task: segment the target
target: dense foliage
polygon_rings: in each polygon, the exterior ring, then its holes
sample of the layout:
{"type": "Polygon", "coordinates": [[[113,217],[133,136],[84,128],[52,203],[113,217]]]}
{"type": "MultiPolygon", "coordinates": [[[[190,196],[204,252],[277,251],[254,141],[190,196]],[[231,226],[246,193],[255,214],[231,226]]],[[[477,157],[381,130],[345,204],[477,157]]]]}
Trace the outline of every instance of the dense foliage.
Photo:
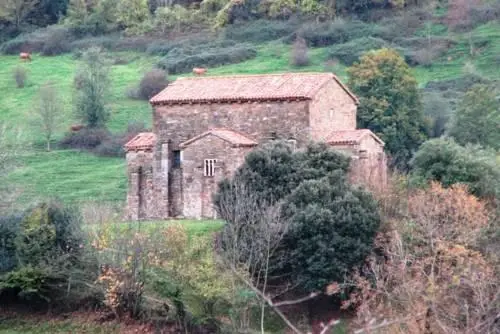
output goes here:
{"type": "Polygon", "coordinates": [[[83,297],[79,292],[85,277],[92,279],[91,272],[85,272],[88,264],[85,259],[83,234],[80,229],[81,217],[75,210],[54,202],[40,204],[20,215],[2,217],[2,241],[0,245],[0,252],[2,256],[0,275],[0,295],[13,295],[22,300],[32,300],[36,302],[42,302],[53,303],[64,299],[69,303],[83,297]]]}
{"type": "Polygon", "coordinates": [[[495,88],[483,85],[477,85],[467,91],[456,112],[449,130],[449,135],[453,137],[458,143],[464,145],[467,143],[478,144],[487,147],[491,147],[495,149],[500,149],[500,102],[497,98],[495,88]]]}
{"type": "Polygon", "coordinates": [[[416,80],[409,67],[401,56],[396,51],[389,49],[381,49],[381,50],[369,52],[348,70],[350,78],[349,85],[360,98],[360,103],[357,114],[358,122],[358,127],[370,129],[385,141],[386,147],[392,158],[392,165],[402,169],[407,169],[409,160],[427,136],[427,125],[423,117],[421,99],[416,80]]]}
{"type": "MultiPolygon", "coordinates": [[[[286,143],[276,142],[255,150],[247,156],[245,162],[237,171],[233,179],[222,182],[215,198],[216,205],[221,216],[228,224],[224,232],[223,240],[232,240],[227,234],[238,233],[238,237],[243,239],[242,243],[249,251],[264,241],[255,237],[251,227],[255,213],[252,208],[245,209],[245,203],[236,204],[231,208],[223,207],[228,203],[227,199],[238,195],[238,185],[242,185],[260,203],[261,215],[266,215],[266,206],[280,205],[281,216],[280,223],[288,226],[274,256],[270,257],[269,272],[272,277],[276,276],[303,291],[314,291],[323,287],[333,281],[341,281],[355,266],[360,264],[369,252],[380,221],[374,201],[367,193],[348,184],[346,178],[349,160],[346,156],[330,149],[325,144],[312,144],[303,150],[294,151],[286,143]]],[[[264,220],[271,217],[263,216],[264,220]]]]}
{"type": "Polygon", "coordinates": [[[416,154],[412,162],[412,176],[415,182],[428,181],[437,181],[447,187],[457,183],[461,183],[467,185],[472,193],[481,197],[492,197],[500,195],[500,169],[495,151],[489,150],[485,150],[477,146],[461,146],[451,139],[433,139],[424,143],[416,154]]]}

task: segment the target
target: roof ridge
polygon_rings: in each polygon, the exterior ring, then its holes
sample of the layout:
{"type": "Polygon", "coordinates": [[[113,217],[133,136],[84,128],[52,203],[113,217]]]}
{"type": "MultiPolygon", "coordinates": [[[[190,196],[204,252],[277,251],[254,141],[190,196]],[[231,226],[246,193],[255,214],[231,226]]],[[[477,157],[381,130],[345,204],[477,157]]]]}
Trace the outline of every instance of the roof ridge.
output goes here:
{"type": "Polygon", "coordinates": [[[335,75],[330,72],[314,72],[277,72],[269,73],[247,74],[244,73],[240,74],[232,74],[228,75],[224,74],[219,75],[195,76],[188,77],[188,76],[179,77],[175,80],[199,80],[208,78],[213,79],[226,78],[249,77],[260,77],[279,76],[283,76],[306,75],[313,75],[320,76],[335,75]]]}

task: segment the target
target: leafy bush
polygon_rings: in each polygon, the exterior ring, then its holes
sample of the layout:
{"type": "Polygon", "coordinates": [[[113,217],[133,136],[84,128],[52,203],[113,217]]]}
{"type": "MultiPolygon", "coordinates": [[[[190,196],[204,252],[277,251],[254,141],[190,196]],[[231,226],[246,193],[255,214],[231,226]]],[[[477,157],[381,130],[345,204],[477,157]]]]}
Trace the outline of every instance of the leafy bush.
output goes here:
{"type": "Polygon", "coordinates": [[[414,183],[419,184],[431,181],[435,181],[440,182],[443,186],[448,187],[454,184],[461,183],[467,185],[473,194],[480,197],[494,197],[500,195],[500,170],[495,152],[482,149],[476,146],[468,146],[464,147],[457,144],[451,139],[433,139],[424,143],[417,152],[411,163],[412,169],[412,179],[414,183]]]}
{"type": "Polygon", "coordinates": [[[320,290],[333,281],[339,282],[357,265],[361,264],[369,253],[380,222],[374,200],[365,192],[350,185],[346,179],[349,162],[349,158],[323,144],[312,144],[304,150],[293,151],[287,143],[276,142],[261,147],[248,154],[243,165],[239,168],[232,179],[223,181],[220,185],[214,201],[220,217],[226,220],[227,224],[223,232],[222,240],[227,243],[222,247],[230,254],[235,248],[243,250],[236,258],[241,262],[255,255],[252,251],[263,252],[262,245],[266,245],[266,241],[260,239],[279,230],[285,231],[270,259],[269,268],[269,277],[280,277],[280,284],[296,286],[300,290],[309,292],[320,290]],[[270,221],[269,229],[260,238],[256,237],[254,226],[259,220],[270,221]],[[273,220],[268,210],[277,205],[279,206],[278,220],[273,220]],[[241,198],[239,189],[244,189],[249,198],[241,198]],[[232,233],[237,233],[238,245],[230,244],[236,236],[232,233]],[[254,199],[257,206],[252,205],[254,199]]]}
{"type": "Polygon", "coordinates": [[[468,74],[454,79],[441,80],[437,81],[432,81],[428,82],[425,88],[431,90],[443,91],[450,90],[456,90],[462,92],[469,90],[473,86],[477,84],[492,84],[491,80],[485,78],[481,76],[472,74],[468,74]]]}
{"type": "Polygon", "coordinates": [[[103,49],[103,50],[119,52],[120,51],[130,51],[145,52],[148,48],[150,44],[154,43],[161,43],[152,38],[146,37],[123,37],[119,35],[106,35],[108,36],[93,37],[89,37],[81,39],[75,41],[70,44],[70,49],[73,51],[81,50],[85,50],[92,47],[97,47],[103,49]]]}
{"type": "Polygon", "coordinates": [[[226,39],[244,42],[264,42],[279,39],[291,35],[299,27],[299,22],[294,20],[282,21],[278,20],[274,21],[264,20],[257,20],[250,23],[228,25],[223,32],[226,39]]]}
{"type": "Polygon", "coordinates": [[[338,59],[342,62],[347,65],[351,65],[355,62],[366,52],[372,50],[380,49],[388,46],[387,42],[379,38],[364,37],[355,39],[354,39],[346,43],[335,45],[329,49],[329,57],[338,59]]]}
{"type": "Polygon", "coordinates": [[[292,47],[291,57],[290,61],[292,65],[297,66],[306,66],[308,65],[310,61],[308,53],[308,48],[306,42],[303,38],[297,38],[292,47]]]}
{"type": "Polygon", "coordinates": [[[196,54],[194,54],[193,50],[185,49],[174,49],[169,52],[166,57],[161,60],[158,64],[159,67],[165,69],[168,73],[175,74],[189,72],[195,67],[214,67],[227,64],[232,64],[242,62],[256,57],[257,52],[253,47],[240,45],[232,47],[207,49],[196,54]]]}
{"type": "Polygon", "coordinates": [[[70,35],[68,30],[64,28],[54,29],[50,35],[46,39],[41,52],[42,56],[53,56],[68,52],[70,51],[69,45],[70,39],[70,35]]]}
{"type": "Polygon", "coordinates": [[[490,147],[496,149],[500,149],[500,115],[500,101],[498,101],[496,87],[484,85],[475,85],[465,93],[454,114],[453,121],[449,127],[449,135],[455,139],[460,144],[464,145],[469,143],[482,145],[484,147],[490,147]]]}
{"type": "Polygon", "coordinates": [[[68,133],[60,140],[59,145],[61,148],[68,149],[92,149],[98,146],[105,141],[110,137],[110,133],[106,130],[101,128],[93,129],[95,128],[84,128],[80,130],[81,131],[68,133]]]}
{"type": "Polygon", "coordinates": [[[0,217],[0,274],[4,273],[9,271],[15,267],[17,262],[15,248],[15,239],[19,232],[20,223],[22,219],[22,215],[13,215],[7,216],[0,217]]]}
{"type": "Polygon", "coordinates": [[[139,84],[138,93],[139,97],[144,100],[148,100],[152,97],[157,94],[165,88],[168,84],[167,75],[165,71],[158,69],[154,69],[146,73],[145,73],[139,84]]]}
{"type": "Polygon", "coordinates": [[[16,217],[8,219],[17,226],[10,228],[10,242],[8,243],[10,252],[14,249],[16,262],[14,267],[10,266],[9,271],[3,273],[0,277],[0,293],[15,293],[21,301],[33,299],[36,301],[53,303],[60,300],[71,301],[82,298],[82,287],[86,277],[92,280],[92,275],[95,271],[87,270],[84,258],[84,248],[82,234],[80,228],[81,221],[79,213],[73,209],[54,202],[40,204],[26,211],[20,219],[16,217]],[[77,276],[78,280],[73,280],[69,286],[68,281],[77,276]]]}
{"type": "Polygon", "coordinates": [[[115,134],[110,135],[102,140],[101,143],[91,150],[93,153],[99,156],[114,157],[125,157],[124,145],[139,133],[147,131],[143,123],[135,122],[129,123],[129,124],[125,133],[115,134]]]}
{"type": "Polygon", "coordinates": [[[26,83],[27,77],[27,71],[24,67],[20,66],[16,66],[14,69],[13,74],[14,79],[16,83],[17,88],[24,88],[26,83]]]}
{"type": "Polygon", "coordinates": [[[69,43],[75,38],[68,29],[60,26],[50,26],[46,28],[39,29],[31,33],[20,35],[13,39],[4,43],[0,47],[0,53],[15,55],[21,52],[41,53],[45,55],[53,55],[69,51],[69,43]],[[54,52],[49,49],[52,47],[54,48],[54,52]]]}
{"type": "Polygon", "coordinates": [[[361,21],[346,21],[339,19],[332,22],[316,23],[309,23],[304,25],[295,33],[306,40],[308,45],[314,47],[322,47],[346,42],[350,40],[356,39],[368,36],[375,37],[379,37],[383,38],[384,34],[383,28],[372,24],[365,23],[361,21]]]}

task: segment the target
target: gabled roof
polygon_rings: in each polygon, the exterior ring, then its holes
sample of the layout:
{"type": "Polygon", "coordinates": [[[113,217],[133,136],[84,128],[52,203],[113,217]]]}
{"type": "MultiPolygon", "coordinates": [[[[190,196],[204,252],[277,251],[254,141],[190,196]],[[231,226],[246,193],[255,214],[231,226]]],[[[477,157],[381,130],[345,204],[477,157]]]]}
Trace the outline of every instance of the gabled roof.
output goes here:
{"type": "Polygon", "coordinates": [[[125,151],[131,151],[148,150],[152,150],[154,146],[156,143],[156,136],[154,133],[148,132],[144,132],[146,133],[140,133],[137,135],[124,145],[125,151]]]}
{"type": "Polygon", "coordinates": [[[201,139],[209,135],[213,135],[229,143],[234,147],[249,147],[256,146],[258,143],[242,134],[233,130],[222,128],[212,129],[190,139],[180,144],[180,148],[184,148],[188,146],[192,143],[201,139]]]}
{"type": "Polygon", "coordinates": [[[357,129],[355,130],[351,130],[335,131],[326,139],[326,143],[333,145],[352,144],[359,144],[365,136],[371,136],[378,142],[382,145],[385,143],[377,136],[373,132],[368,129],[357,129]]]}
{"type": "Polygon", "coordinates": [[[305,100],[312,99],[317,92],[330,80],[335,80],[353,100],[358,103],[356,96],[332,73],[286,73],[282,74],[250,75],[220,76],[188,77],[179,78],[150,100],[151,105],[194,103],[214,103],[237,102],[264,101],[305,100]]]}

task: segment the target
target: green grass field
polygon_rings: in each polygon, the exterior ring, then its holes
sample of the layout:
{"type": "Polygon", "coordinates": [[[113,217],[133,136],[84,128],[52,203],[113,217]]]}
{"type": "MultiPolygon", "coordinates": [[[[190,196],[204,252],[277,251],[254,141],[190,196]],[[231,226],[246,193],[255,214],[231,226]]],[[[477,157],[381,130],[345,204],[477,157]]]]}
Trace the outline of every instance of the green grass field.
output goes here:
{"type": "Polygon", "coordinates": [[[113,324],[99,325],[95,322],[77,321],[73,319],[61,320],[56,320],[26,319],[18,317],[12,318],[4,318],[0,316],[0,334],[31,334],[60,333],[105,334],[120,333],[120,326],[113,324]]]}
{"type": "MultiPolygon", "coordinates": [[[[66,201],[75,202],[89,200],[124,201],[126,192],[125,160],[121,159],[96,157],[90,154],[73,151],[60,151],[46,152],[27,148],[20,160],[21,166],[9,173],[7,180],[17,186],[22,192],[21,199],[25,201],[47,197],[58,197],[66,201]]],[[[43,57],[36,55],[31,63],[20,63],[17,56],[0,56],[0,122],[21,131],[21,141],[25,147],[32,147],[33,143],[40,143],[43,137],[32,121],[37,99],[37,91],[42,83],[49,81],[56,83],[63,100],[66,116],[59,128],[56,137],[60,138],[71,124],[75,123],[72,112],[72,84],[74,74],[79,62],[70,55],[51,57],[43,57]],[[20,89],[16,87],[12,73],[17,66],[24,66],[28,72],[27,86],[20,89]]],[[[430,81],[456,78],[462,76],[465,63],[473,64],[472,68],[484,76],[494,79],[500,79],[500,22],[492,22],[472,30],[471,39],[477,46],[475,56],[470,56],[468,35],[457,35],[458,44],[428,67],[418,67],[413,69],[421,87],[430,81]]],[[[126,96],[126,89],[137,84],[143,73],[150,69],[158,59],[144,54],[130,53],[116,53],[111,56],[129,59],[129,63],[125,65],[113,65],[111,73],[111,83],[108,101],[112,116],[109,127],[112,131],[123,131],[130,121],[143,121],[147,126],[151,126],[151,108],[146,101],[132,100],[126,96]]],[[[345,66],[336,63],[326,68],[327,48],[309,49],[311,64],[305,67],[297,68],[290,65],[290,45],[274,42],[257,46],[258,52],[257,57],[246,62],[209,69],[209,74],[216,75],[244,73],[263,73],[293,71],[333,71],[344,80],[347,80],[345,66]]],[[[440,25],[432,28],[436,34],[443,33],[440,25]]]]}

